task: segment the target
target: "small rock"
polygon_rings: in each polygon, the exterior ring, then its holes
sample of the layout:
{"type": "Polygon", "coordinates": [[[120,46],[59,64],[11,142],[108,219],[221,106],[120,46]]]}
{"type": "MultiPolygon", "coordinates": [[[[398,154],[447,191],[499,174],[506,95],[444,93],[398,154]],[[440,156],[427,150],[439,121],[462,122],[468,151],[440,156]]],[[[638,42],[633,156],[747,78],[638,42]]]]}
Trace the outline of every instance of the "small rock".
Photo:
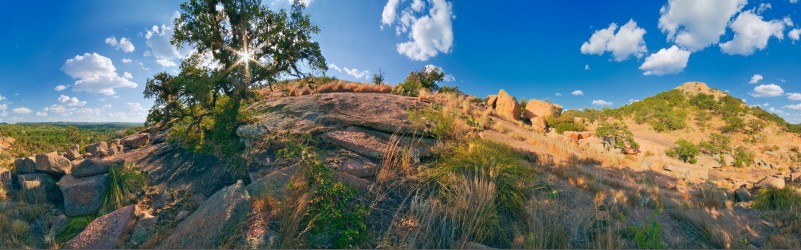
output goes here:
{"type": "Polygon", "coordinates": [[[164,207],[166,205],[167,197],[166,193],[163,190],[153,195],[151,202],[151,208],[156,209],[160,209],[164,207]]]}
{"type": "Polygon", "coordinates": [[[496,95],[490,95],[486,98],[487,100],[487,106],[494,109],[495,108],[498,96],[496,95]]]}
{"type": "Polygon", "coordinates": [[[298,173],[300,168],[297,165],[289,167],[283,168],[257,180],[253,181],[246,187],[249,194],[259,197],[269,195],[280,200],[286,197],[287,185],[291,181],[293,176],[298,173]]]}
{"type": "Polygon", "coordinates": [[[757,182],[754,186],[760,188],[762,188],[783,189],[785,186],[785,182],[783,178],[779,178],[771,176],[766,176],[766,177],[757,182]]]}
{"type": "Polygon", "coordinates": [[[130,229],[131,220],[135,218],[134,213],[135,205],[131,205],[119,209],[103,216],[99,217],[93,221],[77,236],[71,240],[65,243],[65,247],[75,249],[79,248],[84,249],[111,249],[119,246],[123,237],[130,229]]]}
{"type": "Polygon", "coordinates": [[[119,154],[118,147],[117,149],[116,145],[114,146],[109,148],[108,155],[110,156],[114,156],[118,154],[119,154]]]}
{"type": "Polygon", "coordinates": [[[735,190],[734,194],[735,202],[748,202],[752,200],[753,198],[751,194],[745,186],[746,185],[742,185],[741,187],[736,190],[735,190]]]}
{"type": "Polygon", "coordinates": [[[74,177],[78,178],[108,173],[111,167],[117,167],[125,165],[125,159],[106,160],[94,158],[92,159],[87,159],[81,162],[73,167],[71,175],[74,177]]]}
{"type": "Polygon", "coordinates": [[[362,178],[366,177],[375,176],[377,167],[375,163],[373,163],[368,160],[361,158],[357,158],[355,159],[352,158],[345,160],[337,170],[362,178]]]}
{"type": "Polygon", "coordinates": [[[108,144],[105,142],[98,142],[98,143],[87,145],[86,148],[85,147],[87,153],[90,153],[95,156],[99,155],[101,150],[104,151],[108,152],[108,144]]]}
{"type": "Polygon", "coordinates": [[[189,211],[183,210],[180,210],[176,216],[175,221],[178,222],[182,221],[184,219],[190,214],[189,211]]]}
{"type": "Polygon", "coordinates": [[[105,149],[98,149],[96,153],[97,154],[93,154],[95,158],[99,158],[98,159],[107,157],[108,155],[109,157],[108,151],[105,149]]]}
{"type": "Polygon", "coordinates": [[[100,208],[103,195],[106,191],[108,185],[109,177],[108,173],[101,175],[97,175],[81,178],[77,178],[70,175],[66,175],[58,182],[58,186],[63,193],[64,201],[64,213],[70,216],[80,216],[93,214],[97,212],[100,208]]]}
{"type": "Polygon", "coordinates": [[[37,170],[35,169],[36,165],[35,158],[33,157],[29,157],[25,158],[19,158],[14,161],[14,165],[15,169],[14,170],[16,174],[26,174],[33,173],[37,170]]]}
{"type": "Polygon", "coordinates": [[[56,152],[52,152],[47,154],[40,154],[36,156],[36,170],[40,172],[51,174],[55,176],[60,176],[71,173],[72,163],[66,158],[60,155],[56,152]]]}
{"type": "Polygon", "coordinates": [[[519,120],[521,111],[520,106],[516,98],[510,95],[505,91],[502,88],[499,92],[498,97],[496,103],[496,108],[497,114],[503,118],[507,119],[511,121],[515,121],[519,120]]]}
{"type": "Polygon", "coordinates": [[[138,246],[146,242],[155,234],[156,230],[156,223],[158,220],[158,218],[153,216],[146,212],[143,216],[138,219],[134,227],[133,231],[131,235],[131,241],[134,245],[138,246]]]}
{"type": "Polygon", "coordinates": [[[127,147],[130,148],[138,148],[146,146],[150,141],[150,134],[148,133],[138,133],[140,134],[136,134],[128,136],[122,139],[122,144],[127,147]]]}
{"type": "Polygon", "coordinates": [[[79,149],[79,145],[75,145],[69,149],[65,152],[65,157],[71,161],[76,159],[80,157],[79,149]]]}
{"type": "Polygon", "coordinates": [[[35,203],[47,201],[56,204],[61,203],[62,199],[61,193],[57,187],[55,182],[51,176],[45,173],[33,173],[29,174],[17,174],[17,183],[19,184],[22,191],[22,198],[29,203],[35,203]]]}
{"type": "Polygon", "coordinates": [[[361,193],[367,193],[370,183],[368,180],[361,178],[342,172],[336,172],[334,176],[334,180],[348,184],[354,188],[355,188],[361,193]]]}
{"type": "Polygon", "coordinates": [[[530,119],[534,117],[541,117],[542,119],[546,119],[553,116],[557,116],[561,114],[563,107],[559,105],[544,101],[540,100],[532,99],[527,101],[527,104],[523,113],[523,118],[530,119]]]}

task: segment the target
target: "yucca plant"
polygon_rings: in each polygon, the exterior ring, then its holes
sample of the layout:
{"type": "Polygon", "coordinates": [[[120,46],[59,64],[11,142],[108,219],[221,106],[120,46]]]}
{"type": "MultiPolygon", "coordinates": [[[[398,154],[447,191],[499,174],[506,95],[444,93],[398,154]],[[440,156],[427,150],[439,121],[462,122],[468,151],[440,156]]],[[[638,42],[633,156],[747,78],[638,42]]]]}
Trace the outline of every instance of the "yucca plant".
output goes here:
{"type": "Polygon", "coordinates": [[[108,186],[104,194],[101,212],[106,213],[116,210],[128,204],[131,196],[142,190],[147,183],[147,179],[146,174],[141,171],[133,164],[127,167],[121,166],[111,167],[109,171],[109,179],[108,186]]]}
{"type": "Polygon", "coordinates": [[[789,186],[782,189],[774,189],[770,188],[761,190],[754,199],[753,206],[754,208],[762,210],[788,210],[794,207],[801,207],[801,194],[789,186]]]}

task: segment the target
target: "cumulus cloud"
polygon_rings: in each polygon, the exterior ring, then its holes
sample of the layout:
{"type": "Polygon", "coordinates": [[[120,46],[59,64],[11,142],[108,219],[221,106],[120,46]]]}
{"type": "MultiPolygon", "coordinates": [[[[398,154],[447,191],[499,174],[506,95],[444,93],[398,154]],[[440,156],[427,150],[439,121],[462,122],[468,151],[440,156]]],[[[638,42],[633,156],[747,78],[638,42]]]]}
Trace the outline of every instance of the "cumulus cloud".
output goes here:
{"type": "Polygon", "coordinates": [[[58,99],[59,103],[60,103],[64,104],[68,106],[82,106],[86,105],[86,101],[81,101],[76,97],[71,97],[64,95],[60,95],[58,99]]]}
{"type": "Polygon", "coordinates": [[[121,61],[122,63],[127,64],[132,62],[132,60],[128,58],[122,58],[121,61]]]}
{"type": "Polygon", "coordinates": [[[727,25],[734,15],[738,13],[746,4],[747,0],[709,0],[705,1],[691,0],[669,0],[668,4],[663,6],[660,11],[661,15],[658,26],[662,32],[667,34],[668,40],[691,52],[701,50],[720,41],[720,37],[725,33],[727,25]]]}
{"type": "Polygon", "coordinates": [[[593,102],[591,103],[596,106],[612,106],[613,104],[614,103],[610,102],[600,99],[599,99],[591,101],[593,102]]]}
{"type": "Polygon", "coordinates": [[[788,31],[788,36],[791,40],[796,41],[800,39],[801,39],[801,29],[794,29],[789,32],[788,31]]]}
{"type": "Polygon", "coordinates": [[[183,58],[183,56],[177,48],[170,43],[170,39],[172,38],[174,31],[173,27],[162,25],[161,26],[155,25],[145,33],[146,44],[150,50],[148,51],[151,56],[155,57],[157,63],[164,67],[176,67],[177,65],[176,60],[183,58]]]}
{"type": "Polygon", "coordinates": [[[36,112],[36,116],[43,117],[47,117],[48,115],[48,113],[44,112],[36,112]]]}
{"type": "Polygon", "coordinates": [[[643,75],[652,75],[659,76],[669,74],[679,73],[687,66],[691,52],[681,49],[674,45],[668,49],[661,49],[656,53],[652,54],[646,58],[644,63],[640,67],[639,69],[644,71],[643,75]]]}
{"type": "Polygon", "coordinates": [[[338,72],[347,74],[357,79],[367,79],[369,76],[369,71],[365,70],[361,71],[357,69],[354,69],[346,67],[342,68],[338,66],[335,64],[329,64],[328,67],[338,72]]]}
{"type": "Polygon", "coordinates": [[[25,107],[20,107],[12,110],[12,113],[19,114],[28,114],[32,112],[29,108],[25,107]]]}
{"type": "Polygon", "coordinates": [[[132,74],[128,72],[124,72],[123,74],[123,78],[130,79],[134,78],[133,77],[132,74]]]}
{"type": "Polygon", "coordinates": [[[147,111],[147,109],[143,107],[140,103],[127,103],[127,105],[128,109],[134,112],[140,113],[138,112],[143,112],[147,111]]]}
{"type": "Polygon", "coordinates": [[[121,50],[126,53],[134,52],[135,48],[135,47],[128,38],[122,37],[119,41],[113,36],[112,36],[105,39],[105,43],[117,49],[121,50]]]}
{"type": "Polygon", "coordinates": [[[763,84],[754,88],[753,92],[748,94],[754,97],[773,97],[782,95],[784,92],[782,88],[778,85],[774,84],[763,84]]]}
{"type": "Polygon", "coordinates": [[[797,110],[801,111],[801,104],[795,104],[793,105],[785,105],[784,108],[788,109],[797,110]]]}
{"type": "Polygon", "coordinates": [[[584,92],[581,90],[576,90],[572,92],[571,91],[571,95],[578,96],[580,96],[584,95],[584,92]]]}
{"type": "Polygon", "coordinates": [[[396,44],[396,50],[401,54],[415,61],[426,61],[431,58],[436,56],[440,53],[450,53],[454,39],[452,25],[452,21],[455,17],[452,11],[452,3],[446,0],[427,0],[427,5],[421,1],[416,0],[406,8],[400,11],[401,15],[398,19],[399,8],[402,1],[396,0],[389,0],[385,6],[382,13],[382,27],[395,25],[396,34],[399,35],[407,34],[409,41],[396,44]],[[426,5],[430,7],[427,13],[423,10],[426,5]]]}
{"type": "Polygon", "coordinates": [[[584,42],[580,49],[582,54],[601,55],[606,52],[610,52],[613,56],[614,60],[620,62],[632,57],[641,58],[648,51],[643,37],[646,33],[645,29],[638,27],[637,23],[632,19],[618,30],[618,25],[613,22],[608,28],[595,31],[588,41],[584,42]]]}
{"type": "Polygon", "coordinates": [[[4,111],[8,108],[7,104],[0,104],[0,111],[4,111]]]}
{"type": "Polygon", "coordinates": [[[6,100],[6,97],[5,97],[1,95],[0,96],[0,101],[6,100]]]}
{"type": "Polygon", "coordinates": [[[587,71],[591,69],[589,65],[587,64],[586,63],[584,68],[586,72],[587,71]]]}
{"type": "Polygon", "coordinates": [[[801,101],[801,93],[788,93],[787,96],[789,100],[796,101],[801,101]]]}
{"type": "Polygon", "coordinates": [[[762,79],[763,81],[763,76],[760,74],[756,74],[752,76],[750,82],[749,80],[749,84],[754,84],[759,83],[762,79]]]}
{"type": "Polygon", "coordinates": [[[134,88],[138,85],[125,78],[118,75],[115,67],[110,59],[96,53],[86,53],[83,55],[77,55],[73,58],[67,60],[62,67],[61,70],[73,78],[78,80],[72,86],[73,91],[102,94],[107,95],[115,95],[115,88],[134,88]]]}
{"type": "Polygon", "coordinates": [[[53,89],[58,92],[65,90],[67,87],[64,85],[58,85],[53,89]]]}
{"type": "Polygon", "coordinates": [[[738,17],[731,23],[730,27],[735,33],[734,38],[730,41],[720,44],[721,52],[732,55],[740,55],[747,56],[752,54],[757,50],[762,50],[766,48],[768,41],[772,36],[782,40],[785,27],[785,22],[781,20],[763,21],[762,17],[750,11],[745,11],[738,15],[738,17]]]}
{"type": "Polygon", "coordinates": [[[556,95],[554,96],[562,96],[562,94],[558,92],[554,94],[556,95]]]}

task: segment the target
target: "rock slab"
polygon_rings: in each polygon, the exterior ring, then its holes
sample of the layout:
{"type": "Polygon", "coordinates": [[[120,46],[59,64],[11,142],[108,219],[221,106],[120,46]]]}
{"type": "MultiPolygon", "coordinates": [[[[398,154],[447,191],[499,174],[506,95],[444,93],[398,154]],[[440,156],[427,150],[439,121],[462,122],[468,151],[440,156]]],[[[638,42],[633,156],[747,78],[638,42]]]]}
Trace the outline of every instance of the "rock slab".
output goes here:
{"type": "Polygon", "coordinates": [[[521,113],[520,106],[516,98],[508,94],[505,90],[501,89],[499,92],[495,107],[497,114],[503,118],[513,121],[519,120],[521,113]]]}
{"type": "Polygon", "coordinates": [[[103,174],[80,178],[77,178],[71,175],[65,175],[58,183],[58,188],[62,191],[64,199],[64,211],[67,216],[80,216],[93,214],[97,212],[101,205],[103,195],[106,191],[109,178],[109,174],[103,174]]]}
{"type": "Polygon", "coordinates": [[[131,205],[119,209],[103,216],[99,217],[89,224],[84,231],[71,240],[64,244],[65,248],[76,249],[110,249],[118,247],[122,238],[131,228],[132,220],[135,219],[134,213],[135,205],[131,205]]]}
{"type": "Polygon", "coordinates": [[[55,152],[44,154],[40,154],[36,156],[36,167],[35,167],[37,171],[46,173],[58,176],[70,173],[72,166],[71,161],[55,152]]]}
{"type": "Polygon", "coordinates": [[[126,147],[131,148],[139,148],[147,145],[150,141],[150,134],[148,133],[138,133],[140,134],[131,135],[122,139],[121,143],[126,147]]]}
{"type": "Polygon", "coordinates": [[[91,176],[95,175],[108,173],[111,167],[123,166],[125,163],[125,159],[106,160],[95,158],[90,158],[92,159],[87,159],[74,166],[71,173],[72,176],[78,178],[91,176]]]}
{"type": "Polygon", "coordinates": [[[250,196],[241,180],[235,184],[222,189],[213,195],[207,200],[194,212],[177,225],[172,234],[161,242],[160,248],[184,249],[185,248],[203,248],[207,249],[214,248],[219,248],[225,241],[229,234],[240,228],[249,215],[251,207],[250,202],[250,196]]]}

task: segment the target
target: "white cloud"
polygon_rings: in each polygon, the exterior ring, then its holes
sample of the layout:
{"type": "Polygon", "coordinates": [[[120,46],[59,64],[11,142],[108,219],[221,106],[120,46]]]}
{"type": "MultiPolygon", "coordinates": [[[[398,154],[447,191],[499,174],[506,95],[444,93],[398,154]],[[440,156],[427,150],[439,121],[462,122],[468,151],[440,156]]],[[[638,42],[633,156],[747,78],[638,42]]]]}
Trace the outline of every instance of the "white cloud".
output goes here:
{"type": "Polygon", "coordinates": [[[443,82],[454,82],[456,81],[456,77],[451,74],[445,74],[443,78],[443,82]]]}
{"type": "Polygon", "coordinates": [[[338,72],[347,74],[357,79],[367,79],[369,76],[369,71],[365,70],[361,71],[357,69],[353,69],[346,67],[342,68],[338,66],[335,64],[329,64],[328,67],[338,72]]]}
{"type": "Polygon", "coordinates": [[[66,107],[62,105],[54,104],[49,107],[45,108],[45,112],[51,112],[61,114],[71,114],[69,113],[75,110],[75,108],[66,108],[66,107]]]}
{"type": "Polygon", "coordinates": [[[126,53],[134,52],[135,48],[135,47],[128,38],[122,37],[118,42],[114,36],[112,36],[105,39],[105,43],[108,44],[117,49],[119,49],[126,53]]]}
{"type": "Polygon", "coordinates": [[[63,71],[77,81],[72,86],[73,91],[111,95],[115,94],[115,88],[134,88],[138,85],[125,78],[118,75],[112,61],[108,58],[96,53],[86,53],[83,55],[77,55],[73,58],[67,60],[61,69],[63,71]]]}
{"type": "Polygon", "coordinates": [[[177,48],[170,43],[170,39],[172,38],[174,31],[172,27],[164,25],[159,26],[155,25],[145,33],[146,45],[151,49],[147,52],[155,58],[157,63],[164,67],[176,67],[175,59],[176,60],[183,58],[183,57],[177,48]]]}
{"type": "Polygon", "coordinates": [[[748,94],[754,97],[773,97],[778,96],[784,94],[784,92],[782,88],[778,85],[774,84],[763,84],[754,88],[753,92],[748,94]]]}
{"type": "Polygon", "coordinates": [[[796,104],[792,105],[787,105],[783,107],[787,109],[797,110],[801,111],[801,104],[796,104]]]}
{"type": "Polygon", "coordinates": [[[589,65],[587,64],[586,63],[584,68],[586,72],[587,71],[591,69],[589,65]]]}
{"type": "Polygon", "coordinates": [[[651,55],[646,58],[644,63],[639,68],[644,71],[643,75],[653,75],[658,76],[680,72],[687,66],[691,52],[681,49],[674,45],[668,49],[661,49],[656,53],[651,55]]]}
{"type": "Polygon", "coordinates": [[[750,11],[746,11],[739,14],[737,18],[731,23],[730,27],[735,33],[734,38],[730,41],[720,44],[721,52],[732,55],[740,55],[747,56],[752,54],[757,50],[762,50],[766,48],[768,41],[771,37],[775,37],[779,39],[783,39],[783,34],[785,27],[785,22],[781,20],[763,21],[761,16],[757,15],[750,11]]]}
{"type": "Polygon", "coordinates": [[[427,0],[430,8],[427,14],[420,6],[414,3],[402,11],[402,16],[398,19],[398,8],[401,1],[395,0],[389,0],[382,13],[382,27],[385,25],[390,26],[395,24],[396,35],[407,34],[409,41],[396,44],[396,48],[399,53],[415,61],[425,61],[436,56],[440,53],[450,53],[454,39],[453,35],[452,20],[456,17],[452,12],[452,3],[446,0],[427,0]],[[415,8],[420,8],[420,11],[415,11],[415,8]]]}
{"type": "Polygon", "coordinates": [[[785,116],[790,115],[789,113],[779,109],[773,108],[775,107],[771,107],[767,110],[770,112],[778,115],[782,115],[785,116]]]}
{"type": "Polygon", "coordinates": [[[562,94],[558,92],[554,94],[556,95],[554,96],[562,96],[562,94]]]}
{"type": "Polygon", "coordinates": [[[147,109],[143,107],[140,103],[127,103],[127,105],[128,109],[134,112],[143,112],[147,111],[147,109]]]}
{"type": "Polygon", "coordinates": [[[58,92],[65,90],[67,87],[64,85],[58,85],[53,89],[58,92]]]}
{"type": "Polygon", "coordinates": [[[134,78],[133,77],[132,74],[128,72],[124,72],[123,74],[123,78],[130,79],[134,78]]]}
{"type": "Polygon", "coordinates": [[[132,60],[128,58],[122,58],[121,61],[122,63],[127,64],[132,62],[132,60]]]}
{"type": "Polygon", "coordinates": [[[755,74],[755,76],[754,74],[749,82],[749,84],[754,84],[758,83],[765,78],[760,74],[755,74]]]}
{"type": "Polygon", "coordinates": [[[681,47],[691,52],[701,50],[720,41],[720,37],[725,33],[727,25],[734,15],[740,11],[748,1],[746,0],[708,0],[704,1],[692,0],[669,0],[668,4],[662,7],[660,11],[661,15],[658,26],[662,32],[667,34],[668,40],[674,42],[681,47]]]}
{"type": "Polygon", "coordinates": [[[0,111],[4,111],[8,108],[7,104],[0,104],[0,111]]]}
{"type": "Polygon", "coordinates": [[[610,106],[614,104],[611,102],[606,101],[601,99],[597,99],[592,101],[592,104],[598,106],[610,106]]]}
{"type": "MultiPolygon", "coordinates": [[[[631,57],[641,58],[648,51],[643,37],[646,33],[645,29],[638,27],[636,22],[633,19],[618,29],[617,23],[610,24],[608,28],[595,31],[589,41],[584,42],[580,49],[582,54],[601,55],[605,52],[611,52],[615,61],[623,61],[631,57]]],[[[586,70],[590,69],[587,64],[586,70]]]]}
{"type": "Polygon", "coordinates": [[[60,95],[58,99],[59,102],[68,106],[84,106],[86,105],[86,101],[81,101],[76,97],[71,97],[64,95],[60,95]]]}
{"type": "Polygon", "coordinates": [[[45,112],[36,112],[36,114],[34,115],[41,117],[46,117],[49,115],[45,112]]]}
{"type": "Polygon", "coordinates": [[[801,39],[801,29],[792,29],[788,34],[788,36],[791,40],[796,41],[800,39],[801,39]]]}
{"type": "Polygon", "coordinates": [[[0,96],[0,101],[6,100],[6,97],[5,97],[1,95],[0,96]]]}
{"type": "Polygon", "coordinates": [[[772,8],[772,5],[769,3],[760,3],[757,9],[757,13],[760,14],[766,11],[767,10],[772,8]]]}
{"type": "Polygon", "coordinates": [[[801,93],[788,93],[787,96],[789,100],[796,101],[801,101],[801,93]]]}
{"type": "Polygon", "coordinates": [[[578,96],[580,96],[584,95],[584,92],[581,90],[576,90],[572,92],[571,91],[571,95],[578,96]]]}
{"type": "Polygon", "coordinates": [[[105,104],[101,107],[104,109],[107,109],[112,108],[112,105],[110,104],[105,104]]]}
{"type": "Polygon", "coordinates": [[[19,114],[28,114],[32,112],[29,108],[25,107],[19,107],[21,108],[16,108],[12,110],[12,113],[19,114]]]}

